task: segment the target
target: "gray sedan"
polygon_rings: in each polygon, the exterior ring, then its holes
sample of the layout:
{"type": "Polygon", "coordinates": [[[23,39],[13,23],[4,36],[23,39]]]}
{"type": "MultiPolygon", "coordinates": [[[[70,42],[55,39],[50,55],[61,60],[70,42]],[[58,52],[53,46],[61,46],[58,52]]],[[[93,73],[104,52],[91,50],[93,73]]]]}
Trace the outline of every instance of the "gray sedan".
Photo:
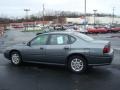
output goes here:
{"type": "Polygon", "coordinates": [[[40,63],[45,64],[65,65],[72,71],[78,73],[80,73],[86,71],[86,69],[90,66],[94,66],[107,65],[111,64],[113,57],[113,50],[109,41],[97,40],[95,40],[88,36],[80,33],[74,32],[50,32],[48,33],[44,33],[37,36],[30,41],[28,43],[24,44],[15,45],[11,47],[9,47],[5,50],[4,55],[7,59],[11,60],[11,63],[14,65],[19,65],[24,62],[40,63]]]}

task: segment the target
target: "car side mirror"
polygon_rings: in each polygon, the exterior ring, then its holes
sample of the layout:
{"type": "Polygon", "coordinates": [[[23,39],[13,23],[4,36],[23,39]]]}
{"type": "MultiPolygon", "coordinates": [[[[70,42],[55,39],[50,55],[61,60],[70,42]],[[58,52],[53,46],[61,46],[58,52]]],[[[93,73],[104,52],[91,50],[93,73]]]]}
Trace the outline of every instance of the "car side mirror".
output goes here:
{"type": "Polygon", "coordinates": [[[27,46],[30,46],[32,44],[29,42],[28,41],[27,46]]]}

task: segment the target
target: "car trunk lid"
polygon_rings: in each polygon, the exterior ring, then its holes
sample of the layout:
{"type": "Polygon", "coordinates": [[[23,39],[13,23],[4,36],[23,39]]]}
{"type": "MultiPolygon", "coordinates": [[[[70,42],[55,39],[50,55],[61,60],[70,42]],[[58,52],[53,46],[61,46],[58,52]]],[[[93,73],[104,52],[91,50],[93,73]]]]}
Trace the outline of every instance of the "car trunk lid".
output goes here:
{"type": "Polygon", "coordinates": [[[93,46],[90,50],[91,54],[94,55],[100,55],[100,56],[106,53],[109,53],[111,49],[111,46],[110,41],[100,40],[94,40],[90,42],[93,43],[93,46]]]}

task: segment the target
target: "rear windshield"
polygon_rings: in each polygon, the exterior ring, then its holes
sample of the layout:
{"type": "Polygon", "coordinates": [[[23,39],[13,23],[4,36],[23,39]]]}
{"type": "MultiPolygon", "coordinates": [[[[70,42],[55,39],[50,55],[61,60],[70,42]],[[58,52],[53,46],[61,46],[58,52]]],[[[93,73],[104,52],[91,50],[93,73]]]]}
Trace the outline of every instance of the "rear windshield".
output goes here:
{"type": "Polygon", "coordinates": [[[92,41],[95,40],[91,37],[84,34],[79,33],[75,33],[76,35],[86,41],[92,41]]]}

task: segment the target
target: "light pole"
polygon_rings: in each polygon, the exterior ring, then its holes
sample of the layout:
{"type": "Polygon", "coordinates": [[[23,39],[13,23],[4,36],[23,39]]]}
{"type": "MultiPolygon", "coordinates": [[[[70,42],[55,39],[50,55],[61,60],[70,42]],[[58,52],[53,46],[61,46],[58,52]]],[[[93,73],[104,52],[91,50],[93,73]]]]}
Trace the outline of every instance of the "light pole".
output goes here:
{"type": "MultiPolygon", "coordinates": [[[[28,11],[29,13],[30,9],[24,9],[24,10],[26,13],[26,23],[28,20],[28,11]]],[[[25,25],[25,29],[26,31],[28,27],[28,23],[26,27],[25,25]]]]}
{"type": "Polygon", "coordinates": [[[45,8],[43,3],[43,5],[43,28],[44,26],[44,14],[45,8]]]}
{"type": "Polygon", "coordinates": [[[86,0],[84,0],[84,19],[85,17],[84,26],[85,31],[86,29],[86,0]]]}
{"type": "Polygon", "coordinates": [[[57,13],[57,26],[59,22],[59,13],[57,13]]]}
{"type": "Polygon", "coordinates": [[[94,26],[95,28],[96,20],[96,14],[97,10],[93,10],[94,14],[94,26]]]}
{"type": "Polygon", "coordinates": [[[114,24],[114,15],[115,7],[113,7],[113,11],[112,20],[112,24],[114,24]]]}
{"type": "Polygon", "coordinates": [[[55,22],[58,26],[59,21],[59,17],[60,13],[57,11],[55,11],[55,15],[56,19],[55,22]]]}

